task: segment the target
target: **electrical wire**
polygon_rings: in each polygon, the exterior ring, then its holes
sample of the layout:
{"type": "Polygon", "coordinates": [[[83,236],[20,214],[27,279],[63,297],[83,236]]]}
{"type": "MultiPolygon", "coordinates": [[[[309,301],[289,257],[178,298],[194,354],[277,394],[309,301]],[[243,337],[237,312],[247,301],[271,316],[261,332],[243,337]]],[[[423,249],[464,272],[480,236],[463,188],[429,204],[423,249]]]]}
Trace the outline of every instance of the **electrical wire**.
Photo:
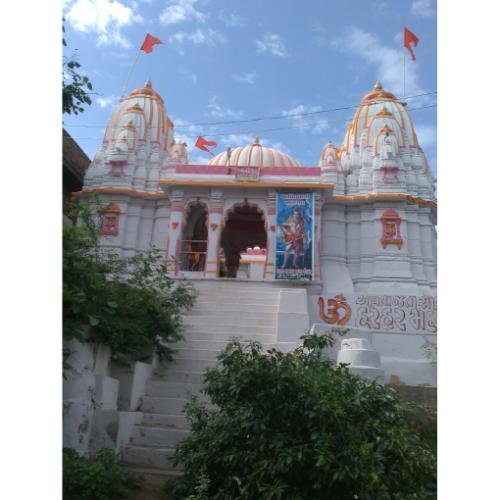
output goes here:
{"type": "MultiPolygon", "coordinates": [[[[295,125],[255,130],[224,132],[211,132],[207,134],[211,137],[221,137],[234,135],[251,134],[262,134],[262,132],[275,132],[275,131],[307,129],[308,126],[312,126],[314,124],[306,123],[299,126],[295,125]]],[[[436,103],[435,104],[412,108],[408,108],[407,111],[415,111],[430,108],[437,107],[436,103]]],[[[101,136],[74,138],[74,140],[87,140],[100,139],[101,136]]],[[[179,134],[183,138],[197,138],[200,134],[189,135],[179,134]]],[[[336,122],[335,121],[330,120],[324,123],[331,125],[336,122]]],[[[72,125],[65,125],[65,127],[69,127],[72,125]]],[[[97,126],[101,129],[105,127],[97,126]]],[[[177,130],[177,125],[174,130],[177,130]]],[[[95,126],[88,126],[89,128],[95,126]]],[[[288,116],[284,117],[288,119],[288,116]]]]}
{"type": "MultiPolygon", "coordinates": [[[[329,108],[306,112],[289,113],[278,115],[265,116],[246,119],[209,122],[185,123],[181,125],[177,125],[175,129],[197,126],[210,126],[231,124],[246,123],[270,120],[284,119],[307,116],[346,110],[359,108],[363,106],[369,106],[388,101],[386,100],[377,100],[359,104],[333,108],[329,108]]],[[[395,101],[398,102],[403,102],[409,99],[425,96],[437,94],[437,91],[433,91],[404,97],[395,101]]],[[[106,125],[75,125],[69,124],[68,127],[91,128],[102,128],[106,125]]]]}

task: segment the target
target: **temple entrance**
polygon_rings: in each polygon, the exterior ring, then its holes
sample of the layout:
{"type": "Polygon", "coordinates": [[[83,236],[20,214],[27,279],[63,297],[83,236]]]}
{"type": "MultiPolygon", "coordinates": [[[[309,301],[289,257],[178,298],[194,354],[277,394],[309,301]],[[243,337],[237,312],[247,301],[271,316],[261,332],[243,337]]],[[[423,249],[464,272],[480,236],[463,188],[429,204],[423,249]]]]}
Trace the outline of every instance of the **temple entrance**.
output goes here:
{"type": "Polygon", "coordinates": [[[189,209],[186,215],[186,223],[182,235],[180,256],[181,262],[181,270],[186,271],[191,271],[196,272],[203,271],[205,267],[207,250],[207,238],[208,234],[207,225],[207,221],[208,215],[206,205],[199,203],[189,205],[189,209]]]}
{"type": "Polygon", "coordinates": [[[263,273],[266,257],[267,234],[265,228],[263,212],[256,206],[243,205],[233,207],[226,217],[226,223],[221,235],[221,257],[220,276],[247,279],[253,278],[256,272],[256,266],[261,265],[263,273]],[[253,250],[248,254],[247,249],[253,250]]]}

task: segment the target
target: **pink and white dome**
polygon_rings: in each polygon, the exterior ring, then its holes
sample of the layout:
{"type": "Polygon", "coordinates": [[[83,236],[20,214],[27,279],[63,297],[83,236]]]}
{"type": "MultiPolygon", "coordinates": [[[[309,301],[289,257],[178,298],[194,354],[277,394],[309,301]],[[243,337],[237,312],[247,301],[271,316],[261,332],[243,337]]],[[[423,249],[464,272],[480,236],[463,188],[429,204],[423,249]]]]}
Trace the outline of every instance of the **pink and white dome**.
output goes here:
{"type": "Polygon", "coordinates": [[[276,149],[266,147],[261,145],[258,136],[251,145],[243,147],[238,147],[229,149],[217,155],[210,160],[209,165],[228,166],[248,166],[271,167],[300,167],[300,163],[291,156],[276,149]]]}

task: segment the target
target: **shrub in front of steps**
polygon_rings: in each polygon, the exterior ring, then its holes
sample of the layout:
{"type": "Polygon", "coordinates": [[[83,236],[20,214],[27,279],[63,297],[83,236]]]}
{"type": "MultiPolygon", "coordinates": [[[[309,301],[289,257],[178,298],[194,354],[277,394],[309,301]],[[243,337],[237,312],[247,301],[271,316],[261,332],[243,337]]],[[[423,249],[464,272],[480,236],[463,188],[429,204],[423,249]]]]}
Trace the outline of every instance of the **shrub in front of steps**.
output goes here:
{"type": "Polygon", "coordinates": [[[219,357],[218,366],[206,372],[204,389],[217,408],[213,409],[194,398],[187,407],[187,415],[193,432],[177,446],[174,463],[184,465],[185,477],[169,482],[168,491],[172,498],[243,499],[378,499],[435,499],[436,475],[436,458],[426,441],[412,425],[408,407],[398,399],[394,390],[351,374],[345,366],[336,366],[322,354],[323,348],[332,343],[330,338],[322,336],[305,336],[304,345],[289,354],[273,350],[266,351],[256,342],[244,345],[238,342],[231,343],[219,357]]]}
{"type": "Polygon", "coordinates": [[[65,226],[63,236],[63,300],[64,334],[67,339],[75,337],[81,340],[90,340],[110,346],[114,357],[126,361],[145,360],[155,352],[162,359],[170,359],[172,351],[167,344],[181,339],[182,313],[193,306],[196,292],[190,283],[175,281],[168,277],[168,269],[158,249],[154,248],[129,258],[119,258],[113,250],[101,247],[99,239],[99,219],[103,212],[102,207],[97,199],[74,206],[74,217],[79,219],[78,226],[65,226]]]}
{"type": "Polygon", "coordinates": [[[83,457],[73,450],[66,447],[63,451],[63,500],[112,500],[126,497],[129,490],[138,488],[141,482],[141,477],[124,470],[118,462],[115,453],[109,449],[103,449],[94,456],[89,458],[83,457]]]}

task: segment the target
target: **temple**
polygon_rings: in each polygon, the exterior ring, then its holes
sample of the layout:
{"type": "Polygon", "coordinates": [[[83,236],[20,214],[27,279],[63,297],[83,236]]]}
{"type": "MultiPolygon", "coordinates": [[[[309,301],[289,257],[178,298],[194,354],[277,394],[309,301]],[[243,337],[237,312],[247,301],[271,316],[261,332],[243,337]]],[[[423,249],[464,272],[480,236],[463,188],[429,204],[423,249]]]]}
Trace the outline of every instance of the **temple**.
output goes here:
{"type": "Polygon", "coordinates": [[[83,189],[74,195],[78,198],[97,191],[105,208],[101,229],[101,242],[127,257],[156,245],[164,255],[175,279],[189,278],[197,283],[202,294],[213,294],[234,289],[234,300],[249,298],[248,308],[269,298],[269,310],[254,309],[255,319],[274,313],[262,327],[270,329],[267,343],[290,350],[307,330],[349,332],[338,344],[339,358],[368,371],[373,370],[387,380],[416,385],[436,383],[435,365],[421,346],[436,336],[436,207],[434,181],[405,103],[378,83],[363,99],[347,127],[343,144],[326,144],[318,154],[318,164],[303,166],[289,154],[264,146],[256,136],[252,144],[235,145],[213,157],[206,165],[190,164],[186,144],[175,140],[174,125],[168,115],[162,98],[149,81],[121,101],[110,117],[101,146],[87,171],[83,189]]]}

